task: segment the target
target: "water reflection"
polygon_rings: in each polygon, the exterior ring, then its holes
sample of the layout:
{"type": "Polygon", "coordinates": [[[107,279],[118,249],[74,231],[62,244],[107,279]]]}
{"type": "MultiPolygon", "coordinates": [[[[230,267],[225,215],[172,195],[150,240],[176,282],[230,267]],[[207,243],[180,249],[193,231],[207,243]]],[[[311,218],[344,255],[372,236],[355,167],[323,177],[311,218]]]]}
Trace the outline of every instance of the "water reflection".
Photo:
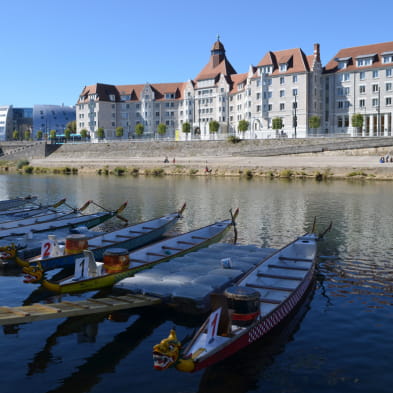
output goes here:
{"type": "MultiPolygon", "coordinates": [[[[43,203],[53,203],[66,195],[69,204],[79,206],[90,198],[107,208],[116,208],[127,198],[129,204],[124,214],[130,223],[144,221],[177,210],[185,201],[187,205],[184,217],[175,227],[175,231],[185,231],[230,217],[229,209],[241,208],[237,223],[239,243],[278,248],[311,228],[315,216],[320,231],[333,221],[333,229],[319,245],[320,258],[315,293],[309,304],[309,309],[301,321],[281,339],[274,337],[205,372],[189,375],[179,374],[170,369],[167,374],[152,371],[151,347],[168,334],[168,320],[180,327],[179,335],[191,334],[197,323],[171,320],[171,316],[161,313],[135,319],[129,327],[126,323],[115,324],[108,321],[50,321],[14,327],[13,334],[3,334],[0,341],[7,358],[0,359],[0,377],[2,381],[2,393],[22,390],[28,384],[36,393],[49,391],[80,391],[105,392],[116,387],[118,392],[130,390],[130,380],[137,381],[137,388],[145,393],[213,391],[213,387],[230,392],[262,391],[267,392],[287,391],[316,392],[344,391],[348,393],[362,391],[389,392],[393,381],[390,371],[393,348],[390,332],[393,321],[393,253],[392,240],[393,182],[332,182],[224,179],[210,177],[186,178],[132,178],[68,176],[60,177],[18,176],[0,175],[0,189],[5,198],[25,194],[38,194],[43,203]],[[11,365],[28,365],[27,376],[25,368],[11,365]]],[[[23,276],[3,269],[0,273],[0,303],[12,306],[40,301],[46,295],[35,287],[22,283],[23,276]]],[[[103,225],[102,229],[115,229],[123,224],[115,219],[103,225]]]]}

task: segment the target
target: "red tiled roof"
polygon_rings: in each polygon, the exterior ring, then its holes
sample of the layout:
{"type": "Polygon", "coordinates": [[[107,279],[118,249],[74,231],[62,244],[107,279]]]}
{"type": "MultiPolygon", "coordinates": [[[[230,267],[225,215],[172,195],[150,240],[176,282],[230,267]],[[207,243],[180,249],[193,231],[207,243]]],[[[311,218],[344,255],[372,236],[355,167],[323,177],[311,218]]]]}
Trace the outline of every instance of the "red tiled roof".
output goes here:
{"type": "Polygon", "coordinates": [[[230,89],[230,94],[232,94],[236,93],[240,91],[238,87],[241,83],[245,83],[247,80],[248,73],[243,73],[241,74],[235,74],[231,75],[232,87],[231,91],[230,89]]]}
{"type": "Polygon", "coordinates": [[[382,63],[382,53],[387,52],[393,51],[393,41],[389,42],[375,44],[342,49],[329,61],[325,67],[325,72],[345,72],[362,69],[377,68],[386,65],[382,63]],[[372,65],[361,67],[357,67],[356,62],[356,58],[361,56],[365,56],[368,55],[375,55],[372,65]],[[343,59],[348,57],[348,63],[346,68],[340,70],[339,71],[337,67],[339,63],[336,59],[343,59]]]}
{"type": "Polygon", "coordinates": [[[147,84],[125,85],[109,85],[98,83],[94,85],[86,86],[83,90],[80,96],[82,96],[86,99],[88,99],[88,95],[93,94],[97,94],[99,101],[110,101],[109,96],[110,94],[114,94],[116,98],[116,101],[119,101],[121,95],[130,95],[130,101],[140,101],[141,99],[142,92],[146,85],[151,87],[155,94],[155,100],[164,100],[166,93],[175,93],[175,99],[182,99],[184,95],[184,91],[186,83],[182,82],[180,83],[169,83],[147,84]]]}
{"type": "Polygon", "coordinates": [[[300,48],[293,48],[295,49],[290,49],[272,52],[272,51],[267,52],[258,64],[257,67],[272,65],[273,69],[272,75],[285,74],[304,72],[309,71],[311,67],[311,64],[309,59],[300,48]],[[286,72],[279,72],[279,65],[284,63],[288,63],[288,68],[286,72]]]}

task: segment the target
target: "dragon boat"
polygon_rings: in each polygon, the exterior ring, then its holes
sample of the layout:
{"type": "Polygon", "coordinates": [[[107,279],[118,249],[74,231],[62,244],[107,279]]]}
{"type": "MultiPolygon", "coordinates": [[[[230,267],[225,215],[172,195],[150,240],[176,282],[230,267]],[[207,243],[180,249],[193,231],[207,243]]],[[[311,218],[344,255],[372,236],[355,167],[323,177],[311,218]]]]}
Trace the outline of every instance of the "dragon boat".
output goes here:
{"type": "Polygon", "coordinates": [[[156,265],[197,250],[219,241],[235,223],[236,216],[239,214],[237,209],[231,219],[220,221],[202,228],[172,237],[142,248],[130,253],[123,249],[115,248],[108,249],[104,255],[103,262],[96,262],[91,251],[85,251],[85,258],[77,259],[75,263],[75,274],[57,283],[45,280],[42,281],[42,285],[49,290],[58,293],[69,293],[80,292],[99,289],[113,285],[117,282],[138,272],[152,267],[156,265]]]}
{"type": "Polygon", "coordinates": [[[54,211],[43,214],[35,215],[32,217],[13,219],[6,221],[0,222],[0,232],[4,230],[8,230],[14,228],[18,228],[18,229],[30,226],[36,224],[41,224],[60,219],[77,217],[81,216],[83,211],[88,207],[91,201],[87,201],[81,208],[70,211],[54,211]]]}
{"type": "Polygon", "coordinates": [[[24,197],[20,197],[12,199],[4,200],[0,200],[0,210],[6,210],[11,209],[36,201],[37,197],[28,195],[29,196],[24,197]]]}
{"type": "Polygon", "coordinates": [[[4,222],[22,218],[25,218],[58,211],[56,209],[62,205],[66,203],[66,198],[64,198],[59,201],[51,205],[43,205],[39,204],[33,207],[24,207],[12,209],[13,210],[0,211],[0,222],[4,222]]]}
{"type": "Polygon", "coordinates": [[[153,347],[153,360],[155,369],[162,370],[172,367],[184,372],[193,372],[210,366],[225,359],[264,336],[278,325],[293,311],[306,295],[313,281],[317,252],[317,242],[330,228],[329,226],[323,234],[307,233],[282,248],[263,260],[232,286],[226,289],[216,302],[218,306],[210,315],[185,348],[176,336],[176,331],[171,329],[169,336],[153,347]]]}
{"type": "Polygon", "coordinates": [[[125,201],[117,210],[111,211],[96,212],[96,213],[61,219],[54,220],[46,222],[32,224],[21,227],[0,230],[0,238],[5,238],[11,236],[19,236],[28,235],[45,232],[55,233],[57,230],[65,228],[71,228],[83,225],[88,228],[92,228],[113,217],[118,215],[124,210],[127,205],[125,201]]]}
{"type": "Polygon", "coordinates": [[[67,244],[63,245],[59,245],[60,252],[50,252],[48,256],[44,258],[38,256],[25,260],[19,257],[15,247],[9,247],[2,251],[8,253],[9,259],[14,259],[17,264],[21,266],[26,274],[31,276],[29,282],[36,282],[38,273],[38,280],[42,275],[41,270],[45,271],[57,268],[69,267],[75,265],[75,260],[84,256],[83,249],[87,249],[91,251],[95,259],[102,260],[105,252],[108,248],[122,248],[129,251],[145,245],[157,240],[174,225],[181,218],[187,204],[184,204],[179,210],[161,217],[129,226],[110,232],[97,235],[87,239],[87,244],[83,245],[80,249],[74,248],[71,252],[67,252],[67,244]],[[40,269],[35,268],[39,263],[40,269]]]}

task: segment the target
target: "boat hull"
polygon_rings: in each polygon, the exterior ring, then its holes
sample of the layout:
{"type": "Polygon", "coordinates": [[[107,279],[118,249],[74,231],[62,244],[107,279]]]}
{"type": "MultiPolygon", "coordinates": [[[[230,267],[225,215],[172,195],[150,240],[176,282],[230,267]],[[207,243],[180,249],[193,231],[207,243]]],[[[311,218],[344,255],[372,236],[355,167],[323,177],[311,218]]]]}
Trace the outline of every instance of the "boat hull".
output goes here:
{"type": "MultiPolygon", "coordinates": [[[[164,226],[160,228],[156,231],[148,233],[147,234],[134,239],[125,240],[125,241],[116,243],[115,247],[124,248],[130,251],[143,246],[154,241],[159,239],[177,220],[169,222],[164,226]]],[[[66,255],[46,260],[40,260],[40,262],[44,271],[59,268],[74,266],[76,258],[83,258],[83,251],[82,253],[66,255]]],[[[91,249],[96,260],[102,260],[106,250],[115,246],[111,244],[95,249],[91,249]]]]}
{"type": "Polygon", "coordinates": [[[261,318],[241,335],[228,345],[219,350],[205,359],[195,362],[195,367],[193,372],[200,370],[213,365],[231,356],[240,350],[244,348],[268,334],[276,327],[301,303],[302,299],[306,296],[307,292],[311,285],[314,275],[315,265],[313,265],[304,280],[294,292],[280,305],[273,311],[264,317],[261,318]]]}

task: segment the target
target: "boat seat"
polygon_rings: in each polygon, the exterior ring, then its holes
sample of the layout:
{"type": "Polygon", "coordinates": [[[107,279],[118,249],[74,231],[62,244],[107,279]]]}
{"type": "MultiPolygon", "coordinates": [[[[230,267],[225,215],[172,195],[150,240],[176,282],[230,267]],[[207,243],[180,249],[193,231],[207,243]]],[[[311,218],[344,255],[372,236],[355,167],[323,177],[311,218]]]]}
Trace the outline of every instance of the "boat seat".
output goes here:
{"type": "Polygon", "coordinates": [[[299,258],[293,257],[279,256],[279,260],[297,261],[308,262],[313,262],[313,259],[307,258],[299,258]]]}
{"type": "Polygon", "coordinates": [[[198,244],[194,242],[182,241],[177,241],[177,243],[182,244],[191,245],[195,245],[198,244]]]}
{"type": "Polygon", "coordinates": [[[299,281],[303,280],[303,277],[298,277],[281,275],[262,273],[258,272],[257,275],[258,277],[273,278],[289,280],[294,280],[299,281]]]}
{"type": "Polygon", "coordinates": [[[311,269],[304,267],[302,267],[294,266],[294,267],[282,265],[273,264],[269,264],[268,267],[275,268],[284,269],[300,271],[307,271],[311,269]]]}
{"type": "Polygon", "coordinates": [[[114,243],[118,242],[115,240],[105,239],[100,240],[103,242],[114,243]]]}
{"type": "Polygon", "coordinates": [[[168,255],[158,253],[152,252],[147,252],[146,255],[156,256],[163,257],[167,257],[168,255]]]}
{"type": "Polygon", "coordinates": [[[182,251],[183,250],[182,248],[178,248],[169,246],[164,246],[166,245],[162,246],[163,249],[172,250],[178,251],[182,251]]]}
{"type": "Polygon", "coordinates": [[[245,285],[248,287],[262,289],[280,291],[287,292],[291,292],[295,290],[297,288],[291,288],[275,286],[267,285],[260,285],[248,283],[245,285]]]}
{"type": "Polygon", "coordinates": [[[143,226],[142,229],[153,230],[158,229],[154,227],[143,226]]]}
{"type": "Polygon", "coordinates": [[[260,298],[259,302],[261,303],[276,304],[281,304],[282,302],[282,301],[274,299],[264,298],[260,298]]]}
{"type": "Polygon", "coordinates": [[[196,239],[203,240],[210,239],[208,237],[196,236],[191,236],[191,238],[196,239]]]}
{"type": "Polygon", "coordinates": [[[128,239],[132,239],[136,237],[136,236],[123,235],[119,234],[117,235],[116,236],[116,237],[128,239]]]}

